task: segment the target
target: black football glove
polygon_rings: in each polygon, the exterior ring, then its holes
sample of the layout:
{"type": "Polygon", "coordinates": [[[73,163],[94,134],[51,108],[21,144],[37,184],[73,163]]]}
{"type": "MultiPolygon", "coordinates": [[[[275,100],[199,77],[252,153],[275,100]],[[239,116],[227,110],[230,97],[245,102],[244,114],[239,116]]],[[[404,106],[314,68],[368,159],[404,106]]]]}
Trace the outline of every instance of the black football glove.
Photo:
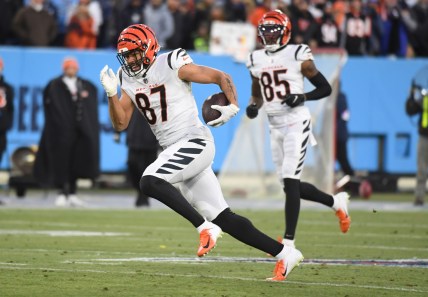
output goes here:
{"type": "Polygon", "coordinates": [[[256,104],[249,104],[251,105],[247,106],[246,110],[246,114],[248,118],[253,119],[257,117],[258,113],[258,108],[256,104]]]}
{"type": "Polygon", "coordinates": [[[295,107],[303,103],[305,100],[306,99],[304,94],[287,94],[283,100],[282,99],[282,104],[286,104],[290,107],[295,107]]]}

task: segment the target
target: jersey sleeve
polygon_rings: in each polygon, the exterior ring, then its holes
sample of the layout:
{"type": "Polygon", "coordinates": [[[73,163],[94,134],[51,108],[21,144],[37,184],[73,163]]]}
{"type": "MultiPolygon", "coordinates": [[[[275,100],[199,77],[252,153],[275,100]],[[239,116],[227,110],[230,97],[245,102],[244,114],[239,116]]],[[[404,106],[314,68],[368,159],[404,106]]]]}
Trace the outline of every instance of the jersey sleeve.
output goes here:
{"type": "Polygon", "coordinates": [[[123,68],[119,67],[116,73],[116,76],[118,79],[120,87],[122,86],[123,76],[122,76],[123,74],[122,69],[123,68]]]}
{"type": "Polygon", "coordinates": [[[314,58],[311,50],[308,45],[304,44],[300,44],[297,48],[295,54],[295,59],[298,61],[314,60],[314,58]]]}
{"type": "Polygon", "coordinates": [[[249,54],[247,58],[246,65],[247,69],[249,70],[252,77],[254,77],[258,78],[260,74],[260,71],[258,71],[258,67],[256,67],[255,60],[255,52],[253,52],[249,54]]]}
{"type": "Polygon", "coordinates": [[[192,59],[184,49],[180,48],[179,48],[172,51],[167,55],[167,59],[168,65],[172,70],[177,70],[181,68],[183,66],[194,62],[193,61],[192,59]]]}

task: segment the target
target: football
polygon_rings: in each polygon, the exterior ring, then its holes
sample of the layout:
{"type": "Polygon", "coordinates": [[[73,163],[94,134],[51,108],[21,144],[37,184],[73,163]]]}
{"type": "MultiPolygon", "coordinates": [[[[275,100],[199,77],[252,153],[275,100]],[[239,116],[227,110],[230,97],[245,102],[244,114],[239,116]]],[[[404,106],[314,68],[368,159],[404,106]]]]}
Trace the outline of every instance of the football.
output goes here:
{"type": "Polygon", "coordinates": [[[358,192],[359,190],[359,196],[360,196],[365,199],[369,199],[372,193],[372,187],[369,181],[365,180],[362,180],[359,186],[358,192]]]}
{"type": "Polygon", "coordinates": [[[221,113],[217,110],[211,108],[212,105],[217,105],[224,106],[229,105],[229,102],[226,96],[223,92],[219,92],[221,93],[214,94],[207,98],[204,102],[202,108],[202,114],[203,120],[207,123],[216,119],[220,117],[221,113]]]}

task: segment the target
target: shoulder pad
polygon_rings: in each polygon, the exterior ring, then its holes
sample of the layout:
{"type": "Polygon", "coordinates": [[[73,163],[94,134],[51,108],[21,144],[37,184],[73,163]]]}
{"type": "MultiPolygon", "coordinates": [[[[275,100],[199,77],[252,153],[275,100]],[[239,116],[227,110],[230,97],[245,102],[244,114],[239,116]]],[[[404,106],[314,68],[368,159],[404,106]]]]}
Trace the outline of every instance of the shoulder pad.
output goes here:
{"type": "Polygon", "coordinates": [[[189,64],[193,62],[192,58],[191,58],[185,50],[181,48],[178,48],[168,53],[167,57],[167,61],[169,68],[173,70],[178,69],[187,64],[189,64]]]}
{"type": "Polygon", "coordinates": [[[295,53],[295,59],[298,61],[314,60],[314,58],[311,50],[308,45],[304,44],[299,44],[301,45],[298,45],[296,50],[295,53]]]}

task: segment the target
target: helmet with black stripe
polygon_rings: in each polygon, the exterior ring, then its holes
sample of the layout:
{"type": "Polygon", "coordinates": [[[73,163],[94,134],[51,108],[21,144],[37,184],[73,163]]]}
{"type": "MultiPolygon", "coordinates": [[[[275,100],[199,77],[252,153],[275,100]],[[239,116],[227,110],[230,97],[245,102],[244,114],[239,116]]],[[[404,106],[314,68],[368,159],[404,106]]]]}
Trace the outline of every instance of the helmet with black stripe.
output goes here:
{"type": "Polygon", "coordinates": [[[143,76],[148,70],[155,60],[160,48],[160,47],[153,30],[149,27],[143,24],[135,24],[127,27],[120,33],[117,44],[117,57],[124,72],[129,76],[135,77],[139,75],[143,76]]]}
{"type": "Polygon", "coordinates": [[[285,45],[289,42],[291,35],[291,23],[289,17],[279,10],[273,10],[265,13],[259,21],[258,26],[258,36],[267,51],[275,51],[280,47],[285,45]]]}

